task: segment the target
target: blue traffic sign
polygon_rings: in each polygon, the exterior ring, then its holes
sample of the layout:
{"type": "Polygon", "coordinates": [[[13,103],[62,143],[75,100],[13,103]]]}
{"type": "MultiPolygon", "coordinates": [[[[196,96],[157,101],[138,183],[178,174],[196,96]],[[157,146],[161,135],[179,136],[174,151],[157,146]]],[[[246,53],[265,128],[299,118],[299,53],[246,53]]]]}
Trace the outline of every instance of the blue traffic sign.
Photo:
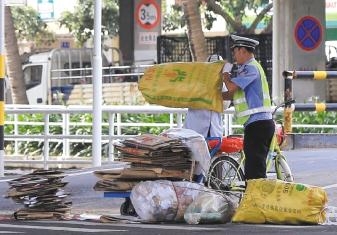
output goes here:
{"type": "Polygon", "coordinates": [[[305,16],[301,18],[300,18],[296,24],[294,34],[297,45],[302,49],[306,51],[310,51],[315,49],[321,44],[322,38],[322,26],[320,22],[315,17],[309,16],[305,16]]]}

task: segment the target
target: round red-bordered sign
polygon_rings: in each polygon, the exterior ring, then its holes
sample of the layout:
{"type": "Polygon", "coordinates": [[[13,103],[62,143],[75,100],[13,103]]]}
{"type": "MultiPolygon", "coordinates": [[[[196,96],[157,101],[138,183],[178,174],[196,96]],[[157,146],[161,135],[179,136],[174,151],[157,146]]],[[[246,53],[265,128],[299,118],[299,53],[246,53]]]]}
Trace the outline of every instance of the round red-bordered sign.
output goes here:
{"type": "Polygon", "coordinates": [[[322,38],[322,26],[319,21],[314,17],[310,16],[307,16],[300,18],[296,24],[294,32],[295,39],[298,46],[302,49],[306,51],[310,51],[315,49],[321,44],[322,38]]]}
{"type": "Polygon", "coordinates": [[[144,0],[140,1],[136,8],[136,12],[135,15],[137,22],[142,28],[147,29],[151,29],[157,26],[160,20],[160,7],[156,1],[154,0],[144,0]]]}

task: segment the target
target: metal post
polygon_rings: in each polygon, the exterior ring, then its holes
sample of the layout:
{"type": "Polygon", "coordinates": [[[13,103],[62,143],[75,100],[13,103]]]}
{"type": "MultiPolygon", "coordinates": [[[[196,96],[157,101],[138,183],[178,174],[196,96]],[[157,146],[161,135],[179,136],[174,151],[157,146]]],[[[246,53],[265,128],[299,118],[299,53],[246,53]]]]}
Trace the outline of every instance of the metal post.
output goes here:
{"type": "Polygon", "coordinates": [[[4,121],[5,117],[4,113],[5,107],[4,97],[5,69],[5,65],[4,44],[4,13],[5,0],[0,0],[0,30],[0,83],[0,177],[4,177],[4,155],[5,157],[4,148],[4,121]]]}
{"type": "Polygon", "coordinates": [[[183,120],[182,122],[183,119],[182,116],[184,116],[180,113],[178,114],[177,115],[177,128],[182,128],[183,124],[183,120]]]}
{"type": "MultiPolygon", "coordinates": [[[[70,114],[68,113],[64,113],[66,114],[62,114],[63,122],[63,135],[64,135],[68,136],[70,133],[70,126],[69,128],[70,122],[70,114]]],[[[69,139],[65,138],[63,141],[63,158],[67,159],[70,155],[69,139]]]]}
{"type": "MultiPolygon", "coordinates": [[[[289,76],[293,76],[293,74],[288,72],[284,71],[282,75],[283,75],[284,79],[284,100],[285,102],[292,99],[292,79],[289,78],[289,76]]],[[[283,119],[284,117],[284,130],[286,134],[292,133],[292,115],[293,109],[290,107],[285,107],[284,110],[283,119]]]]}
{"type": "Polygon", "coordinates": [[[48,161],[49,163],[49,133],[50,135],[49,128],[49,113],[46,113],[44,117],[44,143],[43,156],[43,160],[44,170],[48,170],[49,168],[48,161]]]}
{"type": "Polygon", "coordinates": [[[110,164],[113,160],[114,162],[114,157],[113,152],[114,154],[113,138],[111,138],[115,135],[114,132],[114,127],[115,117],[115,113],[113,113],[109,112],[109,119],[108,117],[109,125],[109,142],[108,147],[109,145],[108,152],[108,161],[110,164]]]}
{"type": "MultiPolygon", "coordinates": [[[[283,71],[282,76],[283,74],[284,80],[284,101],[287,101],[293,99],[292,80],[295,79],[303,79],[318,80],[333,79],[337,79],[337,71],[283,71]]],[[[294,110],[290,107],[285,107],[284,112],[284,127],[286,133],[292,133],[292,113],[294,110]]],[[[317,103],[315,104],[310,104],[310,109],[308,105],[302,105],[301,107],[302,109],[315,110],[318,112],[325,111],[331,109],[333,109],[337,106],[327,104],[317,103]]],[[[298,110],[300,106],[296,104],[296,110],[298,110]]]]}
{"type": "Polygon", "coordinates": [[[292,71],[294,72],[288,71],[284,71],[284,73],[286,73],[291,74],[290,78],[295,79],[309,79],[318,80],[333,79],[337,79],[337,71],[292,71]]]}
{"type": "Polygon", "coordinates": [[[95,4],[94,15],[94,43],[93,66],[93,137],[92,160],[92,164],[94,167],[101,166],[101,151],[102,147],[101,145],[102,129],[101,125],[102,121],[102,73],[101,40],[101,18],[102,0],[96,0],[94,6],[95,4]]]}
{"type": "Polygon", "coordinates": [[[279,72],[279,66],[280,60],[279,62],[280,56],[279,58],[280,52],[280,40],[278,32],[279,32],[279,27],[278,29],[279,23],[279,18],[280,14],[279,9],[280,11],[279,2],[281,0],[275,0],[273,3],[273,30],[272,34],[273,38],[272,43],[272,55],[273,53],[272,62],[272,69],[273,67],[272,74],[272,98],[274,99],[280,96],[279,92],[280,88],[279,89],[280,85],[279,72]]]}
{"type": "Polygon", "coordinates": [[[336,111],[337,109],[337,103],[295,103],[295,111],[312,111],[319,112],[332,111],[336,111]]]}

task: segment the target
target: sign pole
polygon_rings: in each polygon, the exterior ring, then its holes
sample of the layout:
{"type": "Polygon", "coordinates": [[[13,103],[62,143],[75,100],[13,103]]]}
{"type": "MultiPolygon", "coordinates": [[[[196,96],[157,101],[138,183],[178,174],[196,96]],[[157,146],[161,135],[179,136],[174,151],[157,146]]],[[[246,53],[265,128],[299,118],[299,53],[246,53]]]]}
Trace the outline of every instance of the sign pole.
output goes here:
{"type": "Polygon", "coordinates": [[[4,44],[4,17],[5,12],[4,10],[5,4],[5,0],[0,0],[0,53],[0,177],[4,177],[4,155],[5,157],[4,150],[4,112],[5,108],[4,106],[4,102],[5,70],[5,65],[4,44]]]}
{"type": "Polygon", "coordinates": [[[96,0],[94,6],[95,4],[94,13],[94,40],[93,63],[93,132],[92,155],[92,165],[95,167],[101,166],[101,139],[102,135],[101,131],[102,129],[101,125],[102,119],[102,73],[101,40],[101,22],[102,0],[96,0]]]}

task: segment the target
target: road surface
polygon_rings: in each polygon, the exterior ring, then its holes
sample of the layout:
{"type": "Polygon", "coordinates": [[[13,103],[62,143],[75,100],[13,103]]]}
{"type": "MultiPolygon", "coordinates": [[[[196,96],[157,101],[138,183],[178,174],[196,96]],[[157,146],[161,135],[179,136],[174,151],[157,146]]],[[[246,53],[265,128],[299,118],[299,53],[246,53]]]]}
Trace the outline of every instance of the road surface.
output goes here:
{"type": "MultiPolygon", "coordinates": [[[[205,225],[169,224],[153,224],[135,223],[131,224],[119,223],[113,223],[105,224],[89,221],[80,221],[76,220],[64,221],[16,221],[9,218],[14,211],[22,207],[14,203],[9,199],[2,199],[0,202],[0,234],[59,234],[139,234],[203,234],[207,233],[216,234],[275,234],[299,234],[303,235],[318,234],[337,234],[337,225],[298,226],[278,225],[263,225],[233,224],[229,223],[225,224],[205,225]]],[[[337,168],[337,153],[336,149],[298,149],[284,152],[295,177],[296,182],[319,186],[325,189],[328,195],[328,206],[337,206],[337,180],[335,176],[335,172],[337,168]]],[[[94,169],[87,169],[83,170],[72,170],[67,171],[68,175],[64,180],[70,183],[66,186],[66,191],[71,192],[71,199],[73,203],[72,209],[72,213],[80,215],[81,214],[119,214],[119,208],[124,199],[120,199],[104,198],[102,192],[94,192],[93,187],[97,179],[92,173],[94,169]]],[[[0,194],[5,195],[8,188],[7,181],[18,176],[6,176],[0,180],[0,194]]]]}

